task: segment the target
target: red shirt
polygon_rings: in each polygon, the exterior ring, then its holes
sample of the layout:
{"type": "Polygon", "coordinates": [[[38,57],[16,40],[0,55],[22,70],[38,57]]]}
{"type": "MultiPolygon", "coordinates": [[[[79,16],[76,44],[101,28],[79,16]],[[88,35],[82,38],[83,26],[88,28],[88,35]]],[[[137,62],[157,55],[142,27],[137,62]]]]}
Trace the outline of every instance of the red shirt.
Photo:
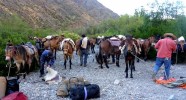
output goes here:
{"type": "Polygon", "coordinates": [[[176,50],[176,45],[175,41],[170,38],[167,37],[167,38],[162,39],[157,42],[155,46],[156,49],[158,49],[157,57],[161,58],[165,58],[166,57],[171,58],[171,56],[172,52],[176,50]]]}

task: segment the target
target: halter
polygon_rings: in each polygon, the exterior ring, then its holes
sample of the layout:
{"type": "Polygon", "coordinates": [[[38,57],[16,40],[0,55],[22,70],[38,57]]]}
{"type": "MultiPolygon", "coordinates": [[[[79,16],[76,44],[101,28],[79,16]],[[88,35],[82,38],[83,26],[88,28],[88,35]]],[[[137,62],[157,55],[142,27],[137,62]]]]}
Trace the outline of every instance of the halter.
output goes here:
{"type": "MultiPolygon", "coordinates": [[[[11,51],[11,55],[8,55],[10,58],[13,58],[10,56],[14,56],[13,55],[16,50],[15,51],[15,46],[7,46],[5,50],[5,52],[11,51]],[[9,48],[11,49],[8,49],[9,48]]],[[[7,55],[6,55],[6,56],[7,56],[7,55]]]]}

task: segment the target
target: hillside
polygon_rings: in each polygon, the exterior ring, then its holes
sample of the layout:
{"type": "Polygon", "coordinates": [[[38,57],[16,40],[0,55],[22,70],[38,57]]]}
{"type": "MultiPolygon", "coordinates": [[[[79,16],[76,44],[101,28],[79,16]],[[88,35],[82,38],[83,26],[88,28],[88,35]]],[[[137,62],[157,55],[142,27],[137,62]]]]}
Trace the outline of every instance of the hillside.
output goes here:
{"type": "Polygon", "coordinates": [[[119,17],[117,14],[105,7],[96,0],[0,0],[0,13],[1,13],[0,17],[5,16],[13,15],[17,15],[21,17],[27,23],[34,28],[51,28],[56,29],[73,28],[73,29],[82,27],[94,24],[96,24],[106,19],[114,18],[118,18],[119,17]]]}

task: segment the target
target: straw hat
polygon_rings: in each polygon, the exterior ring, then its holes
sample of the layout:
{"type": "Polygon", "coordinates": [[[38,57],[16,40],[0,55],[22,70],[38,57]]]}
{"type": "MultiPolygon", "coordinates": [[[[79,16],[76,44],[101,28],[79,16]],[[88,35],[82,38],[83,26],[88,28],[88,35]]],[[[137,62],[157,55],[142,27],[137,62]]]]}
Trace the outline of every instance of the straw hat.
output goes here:
{"type": "Polygon", "coordinates": [[[48,67],[45,69],[49,72],[45,75],[47,76],[44,76],[44,80],[47,81],[49,81],[56,77],[58,72],[53,69],[49,67],[48,67]]]}
{"type": "Polygon", "coordinates": [[[165,33],[164,36],[165,37],[171,36],[173,39],[174,40],[178,39],[177,38],[173,33],[165,33]]]}

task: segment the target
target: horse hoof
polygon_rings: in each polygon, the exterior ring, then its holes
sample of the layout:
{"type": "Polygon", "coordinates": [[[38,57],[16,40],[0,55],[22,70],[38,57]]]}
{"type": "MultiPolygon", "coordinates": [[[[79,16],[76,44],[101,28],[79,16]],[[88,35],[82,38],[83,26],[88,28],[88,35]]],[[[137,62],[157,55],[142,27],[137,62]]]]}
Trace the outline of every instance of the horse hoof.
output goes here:
{"type": "Polygon", "coordinates": [[[132,78],[133,78],[133,76],[129,77],[132,78]]]}
{"type": "Polygon", "coordinates": [[[109,68],[108,66],[107,68],[109,68]]]}
{"type": "Polygon", "coordinates": [[[128,76],[124,77],[127,78],[128,78],[128,76]]]}

